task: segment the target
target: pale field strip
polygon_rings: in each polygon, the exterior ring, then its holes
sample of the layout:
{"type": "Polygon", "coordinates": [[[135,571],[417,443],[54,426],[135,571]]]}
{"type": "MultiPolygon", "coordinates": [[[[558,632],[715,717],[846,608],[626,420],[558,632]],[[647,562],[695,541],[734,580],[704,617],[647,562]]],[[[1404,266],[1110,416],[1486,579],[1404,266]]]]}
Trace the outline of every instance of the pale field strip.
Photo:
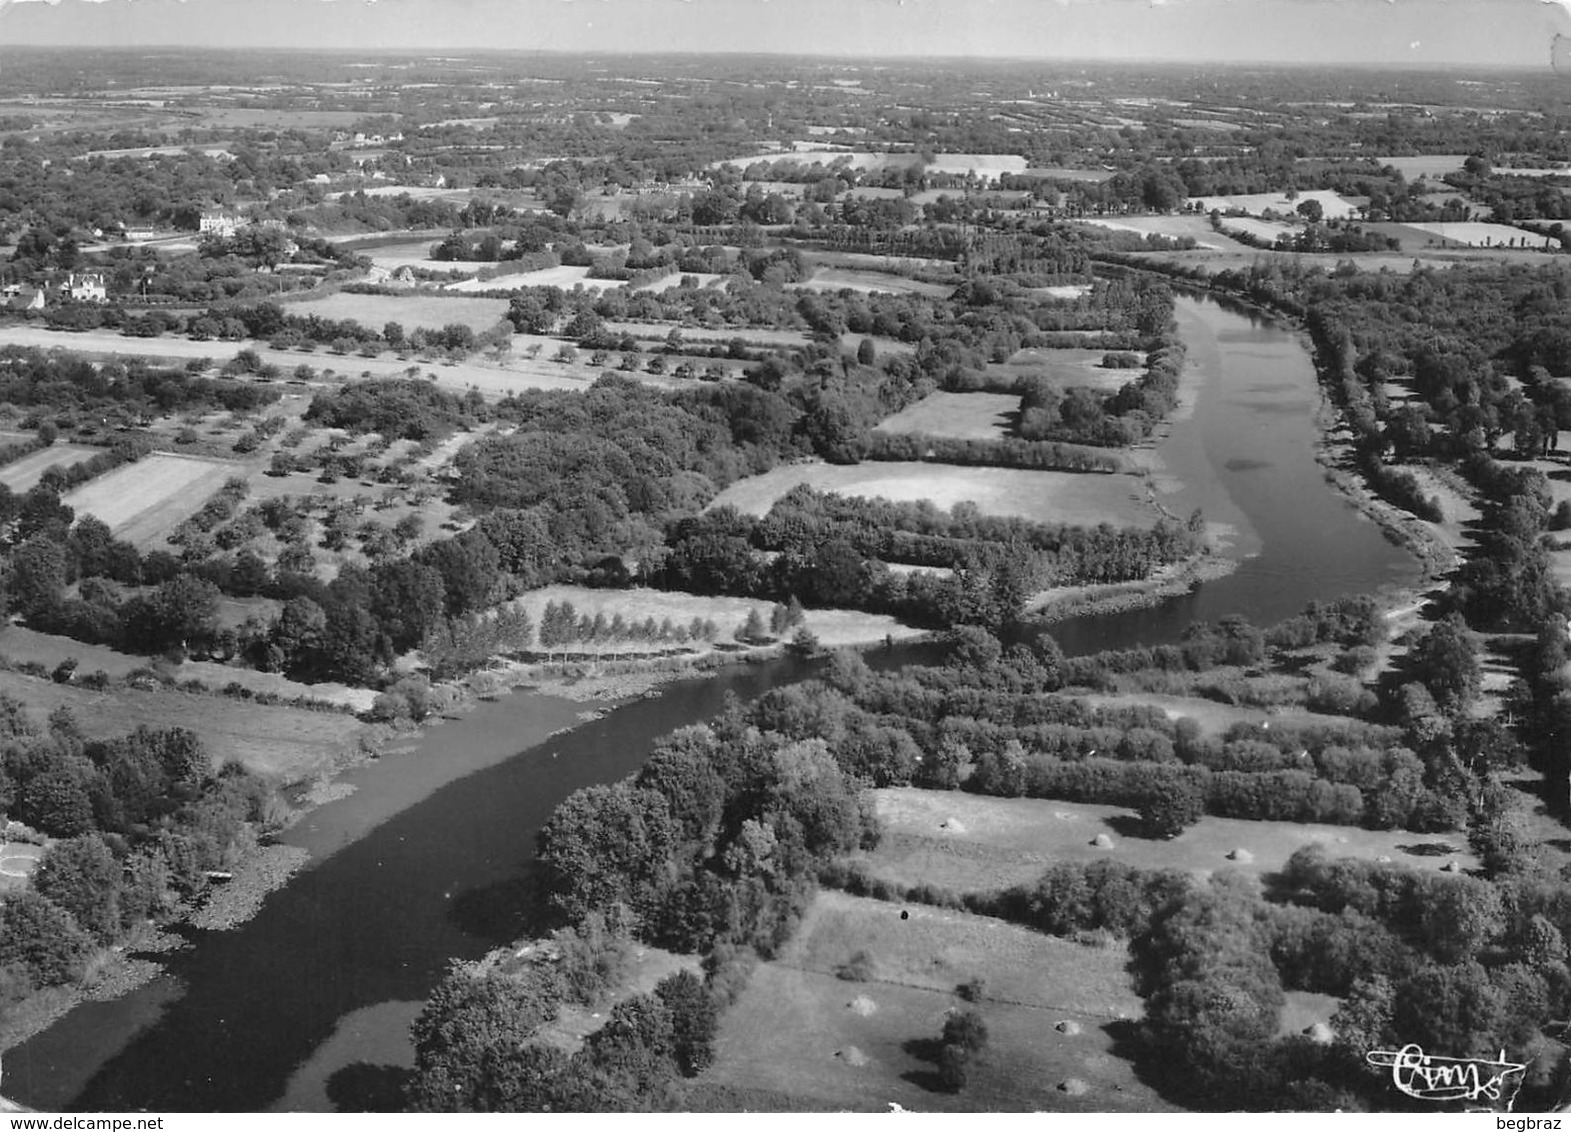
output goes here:
{"type": "Polygon", "coordinates": [[[507,299],[456,298],[427,294],[385,295],[338,292],[322,297],[287,303],[284,307],[286,313],[341,321],[351,319],[379,333],[388,322],[399,322],[407,332],[419,327],[435,329],[454,323],[466,324],[478,333],[491,329],[506,316],[509,306],[507,299]]]}
{"type": "Polygon", "coordinates": [[[1240,232],[1250,237],[1273,244],[1279,236],[1295,231],[1295,225],[1280,221],[1270,221],[1248,217],[1223,217],[1220,222],[1224,232],[1240,232]]]}
{"type": "Polygon", "coordinates": [[[902,503],[930,502],[945,511],[960,502],[973,502],[984,515],[1013,516],[1038,522],[1094,526],[1101,523],[1140,528],[1152,528],[1162,516],[1149,500],[1143,478],[1124,474],[1097,474],[909,462],[871,462],[848,466],[806,462],[782,466],[732,484],[717,495],[710,508],[727,505],[757,517],[766,514],[776,501],[798,484],[848,497],[879,498],[902,503]]]}
{"type": "Polygon", "coordinates": [[[936,297],[945,297],[952,293],[954,287],[924,282],[886,273],[829,267],[819,269],[809,279],[787,285],[790,289],[820,292],[836,292],[850,290],[865,293],[918,294],[936,297]]]}
{"type": "Polygon", "coordinates": [[[1245,246],[1212,230],[1207,220],[1201,228],[1196,218],[1161,216],[1152,217],[1134,216],[1116,217],[1077,217],[1074,221],[1117,231],[1132,232],[1143,236],[1153,234],[1176,239],[1189,236],[1195,239],[1197,248],[1213,250],[1244,247],[1245,246]]]}
{"type": "Polygon", "coordinates": [[[1399,171],[1406,180],[1410,182],[1421,178],[1440,177],[1448,173],[1462,171],[1467,154],[1445,154],[1441,155],[1423,155],[1399,157],[1393,156],[1377,156],[1372,159],[1382,167],[1389,166],[1399,171]]]}
{"type": "Polygon", "coordinates": [[[619,289],[627,287],[625,281],[610,279],[594,279],[589,276],[590,268],[585,266],[559,265],[534,271],[503,274],[490,279],[473,278],[447,285],[443,289],[450,292],[471,293],[495,290],[521,290],[526,288],[551,286],[570,290],[580,285],[587,289],[619,289]]]}
{"type": "Polygon", "coordinates": [[[1486,222],[1467,221],[1463,222],[1407,222],[1406,227],[1469,246],[1523,245],[1548,248],[1560,246],[1558,239],[1506,225],[1486,222]]]}
{"type": "MultiPolygon", "coordinates": [[[[243,348],[253,350],[264,363],[279,366],[284,376],[303,364],[320,371],[330,382],[334,373],[343,378],[405,378],[412,367],[423,377],[434,377],[440,387],[462,391],[475,388],[488,398],[498,399],[526,389],[583,390],[601,373],[585,364],[561,364],[519,356],[534,339],[524,335],[515,336],[513,354],[503,363],[471,360],[457,363],[407,360],[388,354],[373,358],[276,350],[261,342],[199,342],[181,338],[138,339],[124,337],[112,331],[58,332],[31,325],[0,326],[0,345],[30,346],[46,350],[59,349],[105,356],[161,358],[178,362],[203,358],[222,363],[243,348]]],[[[647,375],[638,378],[650,384],[665,384],[647,375]]],[[[562,344],[559,340],[547,339],[552,351],[562,344]]],[[[722,336],[720,341],[736,335],[734,330],[722,336]]],[[[796,341],[805,340],[798,332],[796,341]]]]}
{"type": "Polygon", "coordinates": [[[209,497],[232,475],[245,475],[247,470],[244,465],[156,452],[132,464],[117,469],[68,494],[63,500],[79,514],[90,514],[107,523],[115,537],[129,541],[143,549],[157,548],[177,525],[200,509],[209,497]]]}
{"type": "Polygon", "coordinates": [[[897,434],[919,433],[939,437],[970,440],[999,440],[1007,436],[1020,407],[1020,397],[1013,394],[977,392],[973,393],[958,393],[938,391],[892,415],[876,425],[878,431],[897,434]]]}
{"type": "Polygon", "coordinates": [[[1285,193],[1220,195],[1192,198],[1188,203],[1207,213],[1213,210],[1225,212],[1235,208],[1256,216],[1268,210],[1290,215],[1305,201],[1314,200],[1320,203],[1325,219],[1346,219],[1355,215],[1356,207],[1345,198],[1331,190],[1316,190],[1302,193],[1290,200],[1285,193]]]}
{"type": "Polygon", "coordinates": [[[0,468],[0,483],[16,494],[25,493],[38,483],[45,471],[54,466],[70,467],[107,451],[107,449],[82,445],[56,444],[29,454],[0,468]]]}

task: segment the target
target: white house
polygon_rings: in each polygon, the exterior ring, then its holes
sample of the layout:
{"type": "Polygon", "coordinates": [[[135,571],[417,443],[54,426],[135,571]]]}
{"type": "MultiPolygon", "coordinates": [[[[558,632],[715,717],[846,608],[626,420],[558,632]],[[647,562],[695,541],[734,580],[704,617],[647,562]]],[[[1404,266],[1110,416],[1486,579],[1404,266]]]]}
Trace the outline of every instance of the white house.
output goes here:
{"type": "Polygon", "coordinates": [[[235,218],[221,211],[205,211],[202,215],[199,222],[199,232],[204,235],[213,235],[225,238],[234,236],[238,228],[238,223],[235,218]]]}
{"type": "Polygon", "coordinates": [[[72,274],[66,282],[60,286],[61,291],[75,301],[101,303],[107,301],[107,290],[102,274],[72,274]]]}

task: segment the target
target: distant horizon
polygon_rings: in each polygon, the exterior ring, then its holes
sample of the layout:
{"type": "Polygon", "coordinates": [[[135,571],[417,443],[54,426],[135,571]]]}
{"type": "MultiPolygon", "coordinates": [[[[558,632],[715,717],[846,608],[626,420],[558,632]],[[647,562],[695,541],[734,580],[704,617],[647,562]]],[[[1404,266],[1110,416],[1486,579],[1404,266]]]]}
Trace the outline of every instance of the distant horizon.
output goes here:
{"type": "Polygon", "coordinates": [[[339,56],[366,55],[428,59],[474,56],[536,56],[602,58],[770,58],[881,65],[918,62],[954,62],[983,66],[1016,64],[1113,67],[1128,66],[1199,67],[1228,69],[1337,70],[1461,71],[1546,73],[1549,69],[1541,64],[1521,62],[1477,63],[1458,61],[1424,61],[1402,60],[1299,61],[1265,58],[1212,60],[1163,57],[1126,57],[1116,58],[1063,56],[940,54],[862,54],[753,49],[684,50],[674,49],[607,49],[552,47],[511,47],[449,45],[439,48],[334,46],[153,43],[128,44],[34,43],[0,43],[0,57],[9,52],[38,51],[136,53],[255,53],[339,56]]]}
{"type": "Polygon", "coordinates": [[[513,51],[606,55],[755,55],[871,59],[1014,59],[1046,62],[1513,68],[1548,68],[1554,35],[1571,35],[1571,15],[1563,5],[1537,0],[499,0],[0,0],[0,38],[11,47],[301,50],[391,52],[513,51]]]}

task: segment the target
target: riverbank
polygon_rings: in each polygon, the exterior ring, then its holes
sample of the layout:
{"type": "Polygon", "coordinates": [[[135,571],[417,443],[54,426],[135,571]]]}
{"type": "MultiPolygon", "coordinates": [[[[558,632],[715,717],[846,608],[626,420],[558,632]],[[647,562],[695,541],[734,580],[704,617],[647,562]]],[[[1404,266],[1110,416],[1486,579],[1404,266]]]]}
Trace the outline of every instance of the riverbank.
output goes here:
{"type": "Polygon", "coordinates": [[[1239,561],[1222,555],[1209,553],[1161,568],[1144,580],[1100,585],[1053,587],[1036,594],[1026,608],[1027,619],[1033,622],[1049,624],[1072,617],[1119,613],[1156,606],[1170,599],[1190,592],[1202,583],[1225,577],[1239,569],[1239,561]]]}

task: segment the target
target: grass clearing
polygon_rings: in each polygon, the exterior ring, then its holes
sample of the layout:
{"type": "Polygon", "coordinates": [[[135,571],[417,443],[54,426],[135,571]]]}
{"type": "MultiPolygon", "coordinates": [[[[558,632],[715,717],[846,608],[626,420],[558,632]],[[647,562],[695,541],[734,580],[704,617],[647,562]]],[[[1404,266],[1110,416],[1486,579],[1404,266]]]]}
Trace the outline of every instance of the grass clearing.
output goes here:
{"type": "Polygon", "coordinates": [[[47,850],[48,846],[23,843],[0,842],[0,895],[26,890],[29,879],[47,850]]]}
{"type": "Polygon", "coordinates": [[[285,312],[303,316],[316,315],[326,319],[339,320],[351,319],[379,332],[388,321],[399,322],[407,332],[419,327],[438,329],[450,324],[464,324],[478,333],[489,330],[505,317],[509,304],[504,299],[454,298],[431,292],[405,295],[380,295],[339,292],[328,296],[288,304],[285,312]]]}
{"type": "Polygon", "coordinates": [[[1291,233],[1296,230],[1294,225],[1280,221],[1271,221],[1247,217],[1222,217],[1221,222],[1223,231],[1235,234],[1241,233],[1246,236],[1273,245],[1280,236],[1291,233]]]}
{"type": "MultiPolygon", "coordinates": [[[[210,689],[221,689],[234,683],[255,693],[265,693],[288,699],[304,697],[361,711],[369,710],[377,695],[375,689],[353,688],[337,683],[306,684],[290,680],[282,675],[212,662],[190,660],[167,669],[177,681],[198,680],[210,689]]],[[[0,632],[0,655],[15,663],[32,662],[51,670],[69,657],[79,661],[79,675],[102,671],[116,680],[160,662],[60,636],[41,633],[13,624],[0,632]]],[[[30,686],[30,699],[42,704],[48,688],[59,686],[40,682],[30,686]]],[[[233,704],[239,701],[213,697],[214,704],[233,704]]]]}
{"type": "Polygon", "coordinates": [[[560,265],[533,271],[502,274],[489,279],[474,278],[445,286],[446,291],[459,293],[495,290],[520,290],[525,288],[551,286],[570,290],[580,285],[590,289],[617,289],[626,287],[625,281],[610,279],[594,279],[589,276],[591,268],[584,266],[560,265]]]}
{"type": "Polygon", "coordinates": [[[937,392],[887,418],[876,427],[881,431],[898,434],[917,433],[961,439],[994,440],[1011,436],[1019,412],[1020,398],[1012,394],[937,392]]]}
{"type": "Polygon", "coordinates": [[[987,918],[915,906],[904,921],[898,906],[821,891],[780,959],[760,965],[741,998],[722,1020],[716,1064],[699,1078],[697,1085],[759,1090],[857,1111],[883,1110],[892,1102],[912,1111],[1162,1111],[1170,1107],[1137,1080],[1129,1063],[1112,1055],[1112,1030],[1140,1014],[1141,1004],[1129,985],[1123,948],[1089,949],[987,918]],[[935,1090],[934,1065],[922,1059],[920,1043],[937,1037],[950,1011],[966,1005],[953,993],[957,983],[981,976],[988,988],[976,1007],[987,1024],[991,1040],[971,1067],[969,1085],[959,1094],[935,1090]],[[849,983],[832,972],[862,949],[871,955],[873,972],[869,981],[849,983]],[[1090,1088],[1079,1097],[1058,1089],[1069,1078],[1083,1079],[1090,1088]],[[1064,1020],[1079,1023],[1076,1035],[1055,1030],[1064,1020]]]}
{"type": "Polygon", "coordinates": [[[1393,156],[1378,156],[1372,159],[1382,166],[1390,166],[1399,171],[1405,180],[1411,182],[1423,178],[1441,178],[1444,174],[1462,171],[1467,154],[1431,154],[1399,157],[1393,156]]]}
{"type": "Polygon", "coordinates": [[[1455,222],[1410,222],[1404,226],[1437,237],[1444,242],[1470,247],[1500,247],[1559,248],[1559,241],[1551,237],[1503,224],[1472,221],[1455,222]]]}
{"type": "Polygon", "coordinates": [[[0,482],[14,493],[19,494],[25,493],[38,483],[45,471],[54,466],[68,468],[103,453],[105,449],[84,445],[56,444],[27,455],[0,468],[0,482]]]}
{"type": "Polygon", "coordinates": [[[1099,217],[1076,217],[1075,221],[1113,230],[1133,232],[1142,235],[1154,234],[1174,239],[1194,238],[1197,248],[1216,250],[1244,250],[1247,245],[1214,230],[1206,217],[1182,216],[1123,216],[1115,218],[1099,217]]]}
{"type": "Polygon", "coordinates": [[[1259,216],[1268,210],[1287,215],[1293,214],[1300,205],[1309,200],[1319,201],[1326,219],[1348,219],[1356,213],[1356,207],[1353,203],[1331,190],[1315,190],[1298,193],[1290,199],[1286,193],[1266,193],[1208,196],[1194,199],[1187,202],[1205,214],[1217,209],[1224,213],[1236,209],[1253,216],[1259,216]]]}
{"type": "MultiPolygon", "coordinates": [[[[96,740],[127,734],[139,726],[161,729],[180,727],[193,731],[202,739],[216,766],[228,759],[237,759],[256,772],[291,780],[325,771],[357,749],[357,739],[364,725],[347,713],[257,703],[229,697],[162,689],[149,691],[120,687],[101,692],[8,671],[0,672],[0,692],[22,698],[39,722],[59,706],[69,707],[84,735],[96,740]]],[[[8,643],[13,632],[8,630],[0,644],[8,643]]]]}
{"type": "MultiPolygon", "coordinates": [[[[1073,348],[1058,349],[1044,348],[1025,348],[1016,352],[1005,363],[990,363],[987,368],[989,374],[1011,380],[1027,376],[1042,376],[1064,388],[1083,387],[1106,393],[1115,392],[1130,382],[1138,379],[1142,371],[1137,368],[1122,369],[1102,366],[1102,360],[1109,351],[1073,348]]],[[[1143,352],[1133,351],[1143,367],[1146,356],[1143,352]]]]}
{"type": "Polygon", "coordinates": [[[446,274],[453,273],[469,276],[475,276],[484,264],[467,262],[437,261],[430,258],[431,249],[440,239],[425,238],[417,240],[386,244],[357,250],[375,266],[391,272],[406,267],[446,274]]]}
{"type": "Polygon", "coordinates": [[[1133,820],[1132,810],[1040,799],[985,797],[962,792],[890,788],[873,792],[885,833],[877,850],[862,857],[875,876],[909,885],[926,882],[958,891],[987,891],[1036,880],[1053,862],[1111,859],[1143,869],[1177,868],[1201,877],[1226,868],[1256,876],[1279,871],[1294,851],[1310,843],[1324,843],[1331,855],[1373,860],[1384,857],[1428,871],[1454,859],[1462,869],[1477,866],[1462,834],[1426,835],[1399,830],[1377,831],[1354,827],[1207,817],[1174,839],[1158,840],[1126,834],[1133,820]],[[1440,841],[1456,846],[1458,853],[1443,857],[1412,854],[1402,848],[1440,841]],[[1115,842],[1111,850],[1092,846],[1094,837],[1105,833],[1115,842]],[[1231,860],[1228,855],[1238,849],[1247,850],[1253,860],[1231,860]]]}
{"type": "Polygon", "coordinates": [[[808,280],[789,285],[793,289],[820,292],[836,292],[850,290],[865,293],[917,294],[946,298],[952,291],[953,287],[919,281],[902,276],[870,271],[832,267],[819,268],[808,280]]]}
{"type": "Polygon", "coordinates": [[[196,512],[231,476],[247,474],[245,465],[156,453],[104,475],[64,497],[64,501],[79,513],[92,514],[108,524],[113,534],[145,550],[159,547],[178,524],[196,512]]]}
{"type": "MultiPolygon", "coordinates": [[[[627,621],[641,623],[652,616],[658,623],[669,616],[674,625],[687,626],[694,618],[711,619],[719,626],[718,642],[729,643],[752,611],[757,610],[767,623],[773,604],[765,601],[649,589],[613,590],[564,585],[554,585],[531,591],[513,601],[514,606],[527,611],[537,627],[547,603],[569,601],[580,615],[596,616],[602,612],[608,620],[619,614],[627,621]]],[[[920,636],[922,631],[905,626],[890,616],[845,610],[808,610],[805,625],[826,648],[883,642],[887,636],[899,640],[920,636]]],[[[636,647],[629,643],[621,647],[630,652],[636,647]]]]}
{"type": "Polygon", "coordinates": [[[881,462],[847,466],[810,463],[788,464],[734,483],[719,494],[711,506],[728,504],[753,515],[765,515],[774,502],[800,483],[821,491],[901,502],[930,501],[945,510],[960,502],[974,502],[983,514],[1019,517],[1040,522],[1091,525],[1107,522],[1116,526],[1151,527],[1162,517],[1149,500],[1143,478],[1116,474],[1087,474],[906,462],[881,462]]]}
{"type": "Polygon", "coordinates": [[[664,321],[638,322],[606,319],[605,328],[616,335],[629,335],[642,341],[664,341],[672,330],[679,330],[683,339],[692,342],[727,344],[734,339],[770,346],[792,347],[805,345],[809,339],[805,331],[787,329],[724,327],[691,327],[664,321]]]}

